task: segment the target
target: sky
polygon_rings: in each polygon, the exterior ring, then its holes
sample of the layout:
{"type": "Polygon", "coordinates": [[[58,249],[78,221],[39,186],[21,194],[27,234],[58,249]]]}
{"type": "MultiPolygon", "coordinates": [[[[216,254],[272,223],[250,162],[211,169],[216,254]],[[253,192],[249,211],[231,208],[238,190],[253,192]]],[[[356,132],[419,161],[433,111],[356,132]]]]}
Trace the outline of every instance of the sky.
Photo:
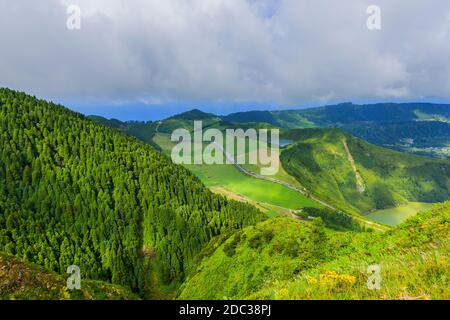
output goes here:
{"type": "Polygon", "coordinates": [[[0,86],[19,90],[59,103],[86,114],[95,114],[127,120],[153,120],[194,108],[221,114],[244,110],[301,108],[350,101],[358,103],[415,101],[450,102],[450,2],[445,0],[147,0],[0,0],[0,86]],[[76,4],[81,10],[81,27],[78,31],[67,28],[68,8],[76,4]],[[369,4],[380,7],[381,30],[370,30],[367,26],[369,4]]]}

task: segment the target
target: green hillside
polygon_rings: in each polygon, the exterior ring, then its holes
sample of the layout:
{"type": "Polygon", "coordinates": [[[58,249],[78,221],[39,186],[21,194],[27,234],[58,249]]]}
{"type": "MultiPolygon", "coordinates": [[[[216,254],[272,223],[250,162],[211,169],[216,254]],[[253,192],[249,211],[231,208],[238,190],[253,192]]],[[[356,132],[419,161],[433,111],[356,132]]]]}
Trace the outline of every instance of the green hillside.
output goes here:
{"type": "Polygon", "coordinates": [[[423,103],[385,103],[362,105],[350,103],[297,110],[263,111],[250,111],[231,114],[222,118],[237,124],[252,122],[260,122],[267,123],[273,126],[286,129],[309,128],[330,128],[339,127],[354,135],[377,145],[396,150],[439,158],[450,158],[450,105],[423,103]]]}
{"type": "Polygon", "coordinates": [[[100,280],[123,286],[145,297],[155,297],[161,288],[175,288],[183,279],[197,255],[212,237],[261,221],[265,217],[254,207],[213,194],[193,175],[183,167],[174,165],[169,158],[145,144],[118,131],[106,127],[57,105],[9,89],[0,89],[0,233],[0,250],[64,275],[68,265],[79,265],[87,279],[100,280]]]}
{"type": "Polygon", "coordinates": [[[366,213],[376,209],[382,209],[396,206],[410,201],[419,202],[441,202],[450,198],[450,161],[432,160],[427,158],[406,154],[375,146],[345,133],[338,129],[299,129],[289,131],[284,134],[285,138],[294,140],[296,143],[286,148],[281,154],[281,160],[286,171],[293,176],[304,186],[314,194],[345,211],[366,213]]]}
{"type": "Polygon", "coordinates": [[[211,299],[406,299],[450,299],[449,245],[450,223],[450,203],[435,206],[432,210],[420,214],[393,230],[383,233],[361,232],[340,232],[332,231],[324,227],[319,219],[311,223],[282,218],[273,219],[246,228],[225,240],[212,242],[205,252],[210,253],[191,275],[182,287],[178,298],[211,299]],[[381,267],[381,281],[380,290],[369,290],[367,286],[368,277],[367,266],[375,264],[381,267]]]}
{"type": "Polygon", "coordinates": [[[8,256],[0,253],[0,300],[134,300],[140,298],[128,290],[121,287],[103,282],[88,280],[82,281],[80,290],[68,290],[66,284],[67,278],[56,273],[46,270],[42,267],[25,262],[11,256],[8,256]]]}

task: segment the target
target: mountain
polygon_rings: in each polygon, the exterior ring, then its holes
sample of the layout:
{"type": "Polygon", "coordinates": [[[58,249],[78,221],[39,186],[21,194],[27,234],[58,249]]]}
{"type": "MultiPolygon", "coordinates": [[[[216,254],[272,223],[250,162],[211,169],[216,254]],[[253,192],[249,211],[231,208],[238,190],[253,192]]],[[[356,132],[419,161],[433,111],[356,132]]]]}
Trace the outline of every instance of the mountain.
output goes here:
{"type": "Polygon", "coordinates": [[[49,271],[42,267],[23,261],[14,257],[5,255],[0,253],[0,300],[134,300],[140,298],[128,290],[124,288],[104,282],[88,280],[83,281],[80,290],[68,290],[66,286],[66,278],[54,272],[49,271]]]}
{"type": "Polygon", "coordinates": [[[154,297],[174,291],[183,280],[199,252],[214,237],[260,221],[265,217],[254,207],[213,194],[199,180],[183,167],[174,165],[168,157],[156,151],[150,146],[122,133],[97,123],[65,108],[12,90],[0,88],[0,248],[7,254],[16,256],[63,275],[68,265],[78,265],[86,279],[99,280],[123,286],[144,297],[154,297]]]}
{"type": "Polygon", "coordinates": [[[188,278],[181,288],[179,299],[314,299],[446,299],[450,298],[449,271],[450,258],[448,254],[450,227],[450,202],[436,206],[429,211],[421,213],[394,229],[384,233],[362,232],[336,232],[324,228],[320,220],[316,220],[312,223],[283,218],[272,219],[243,229],[227,239],[211,243],[207,249],[208,255],[188,278]],[[367,268],[374,265],[379,268],[380,284],[379,290],[369,290],[368,285],[370,275],[367,268]]]}
{"type": "Polygon", "coordinates": [[[217,128],[221,126],[226,126],[226,122],[225,124],[220,117],[213,114],[203,112],[197,109],[196,109],[176,115],[161,121],[158,124],[158,132],[170,134],[177,129],[185,129],[192,132],[194,127],[194,121],[202,121],[203,127],[204,128],[214,127],[217,128]]]}
{"type": "Polygon", "coordinates": [[[440,160],[434,160],[423,157],[407,154],[379,147],[345,133],[339,129],[297,129],[284,132],[283,137],[295,142],[282,151],[281,159],[284,169],[310,191],[324,200],[347,212],[359,212],[366,213],[376,209],[381,209],[395,206],[409,201],[426,202],[441,202],[450,198],[450,161],[440,160]]]}
{"type": "Polygon", "coordinates": [[[245,130],[251,128],[278,128],[282,129],[339,127],[352,134],[374,144],[395,150],[439,158],[450,158],[450,140],[449,136],[450,120],[450,105],[423,103],[406,103],[402,104],[386,103],[363,105],[345,103],[343,104],[298,110],[264,111],[253,111],[234,113],[227,116],[218,116],[195,109],[157,122],[121,122],[115,119],[107,119],[96,116],[90,116],[93,120],[105,125],[121,130],[159,148],[153,139],[156,133],[170,134],[176,129],[182,128],[192,132],[194,120],[203,121],[203,128],[216,128],[220,130],[241,128],[245,130]]]}
{"type": "Polygon", "coordinates": [[[349,103],[314,108],[295,110],[265,111],[253,111],[236,113],[228,115],[223,119],[237,123],[246,122],[263,122],[283,128],[335,127],[358,122],[395,122],[428,121],[434,120],[443,121],[450,121],[450,105],[441,104],[419,103],[405,103],[401,104],[387,103],[360,105],[349,103]]]}
{"type": "Polygon", "coordinates": [[[117,119],[111,118],[113,119],[108,119],[103,117],[94,115],[89,115],[91,116],[86,117],[100,124],[111,127],[112,128],[120,130],[126,130],[127,126],[127,122],[123,122],[117,119]]]}
{"type": "Polygon", "coordinates": [[[446,158],[450,158],[450,123],[435,121],[412,121],[414,122],[371,123],[359,123],[349,124],[342,127],[343,130],[374,144],[393,149],[403,151],[419,154],[446,158]]]}
{"type": "Polygon", "coordinates": [[[170,119],[177,120],[182,120],[197,121],[204,120],[215,119],[219,120],[221,118],[211,113],[207,113],[202,111],[198,109],[192,109],[192,110],[173,116],[168,118],[167,120],[172,120],[170,119]]]}
{"type": "Polygon", "coordinates": [[[87,116],[87,118],[97,123],[123,132],[131,136],[133,136],[146,143],[152,145],[155,149],[159,150],[159,146],[154,143],[153,140],[158,124],[154,122],[148,121],[149,122],[141,121],[129,121],[123,122],[117,119],[109,119],[99,116],[93,115],[87,116]]]}

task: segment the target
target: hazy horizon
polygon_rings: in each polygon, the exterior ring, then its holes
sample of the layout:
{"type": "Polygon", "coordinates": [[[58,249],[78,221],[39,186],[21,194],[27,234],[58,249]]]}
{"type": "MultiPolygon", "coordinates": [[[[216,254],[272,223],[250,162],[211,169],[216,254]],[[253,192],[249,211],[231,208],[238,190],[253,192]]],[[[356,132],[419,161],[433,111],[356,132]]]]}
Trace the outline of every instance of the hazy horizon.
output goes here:
{"type": "Polygon", "coordinates": [[[78,105],[73,105],[61,103],[63,105],[74,111],[79,112],[87,116],[100,116],[109,119],[117,119],[123,121],[156,121],[165,119],[172,116],[196,109],[206,113],[210,113],[221,116],[225,116],[230,114],[239,112],[258,111],[296,110],[316,108],[347,103],[351,103],[357,105],[367,105],[385,103],[403,104],[414,103],[424,103],[450,105],[450,100],[442,99],[431,99],[427,100],[397,101],[373,101],[363,102],[345,101],[333,103],[319,104],[319,103],[300,106],[263,106],[255,104],[253,105],[234,105],[225,107],[221,106],[201,105],[186,105],[182,106],[176,105],[163,106],[163,107],[143,105],[128,105],[126,109],[120,108],[115,108],[108,105],[98,105],[94,107],[87,105],[82,106],[78,105]]]}

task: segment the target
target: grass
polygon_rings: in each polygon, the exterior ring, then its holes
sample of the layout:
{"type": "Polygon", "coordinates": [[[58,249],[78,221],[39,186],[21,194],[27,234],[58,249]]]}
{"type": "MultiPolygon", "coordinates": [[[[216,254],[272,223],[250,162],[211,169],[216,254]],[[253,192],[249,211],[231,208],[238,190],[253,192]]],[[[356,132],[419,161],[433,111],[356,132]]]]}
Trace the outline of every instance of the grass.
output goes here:
{"type": "Polygon", "coordinates": [[[187,165],[185,166],[201,179],[208,188],[220,186],[227,189],[236,194],[241,195],[258,202],[266,203],[290,209],[298,209],[304,207],[319,207],[319,205],[312,200],[288,188],[278,184],[253,178],[245,175],[232,165],[187,165]]]}
{"type": "Polygon", "coordinates": [[[410,202],[410,203],[393,208],[386,209],[382,210],[378,210],[374,212],[367,215],[366,217],[377,222],[392,226],[395,226],[401,223],[410,217],[414,216],[419,212],[430,209],[433,205],[429,203],[414,202],[410,202]]]}
{"type": "Polygon", "coordinates": [[[258,202],[242,195],[237,194],[223,187],[217,186],[219,187],[211,187],[210,190],[215,193],[223,195],[230,199],[250,204],[256,207],[270,218],[282,216],[289,216],[296,217],[294,211],[290,209],[275,205],[262,202],[258,202]]]}

